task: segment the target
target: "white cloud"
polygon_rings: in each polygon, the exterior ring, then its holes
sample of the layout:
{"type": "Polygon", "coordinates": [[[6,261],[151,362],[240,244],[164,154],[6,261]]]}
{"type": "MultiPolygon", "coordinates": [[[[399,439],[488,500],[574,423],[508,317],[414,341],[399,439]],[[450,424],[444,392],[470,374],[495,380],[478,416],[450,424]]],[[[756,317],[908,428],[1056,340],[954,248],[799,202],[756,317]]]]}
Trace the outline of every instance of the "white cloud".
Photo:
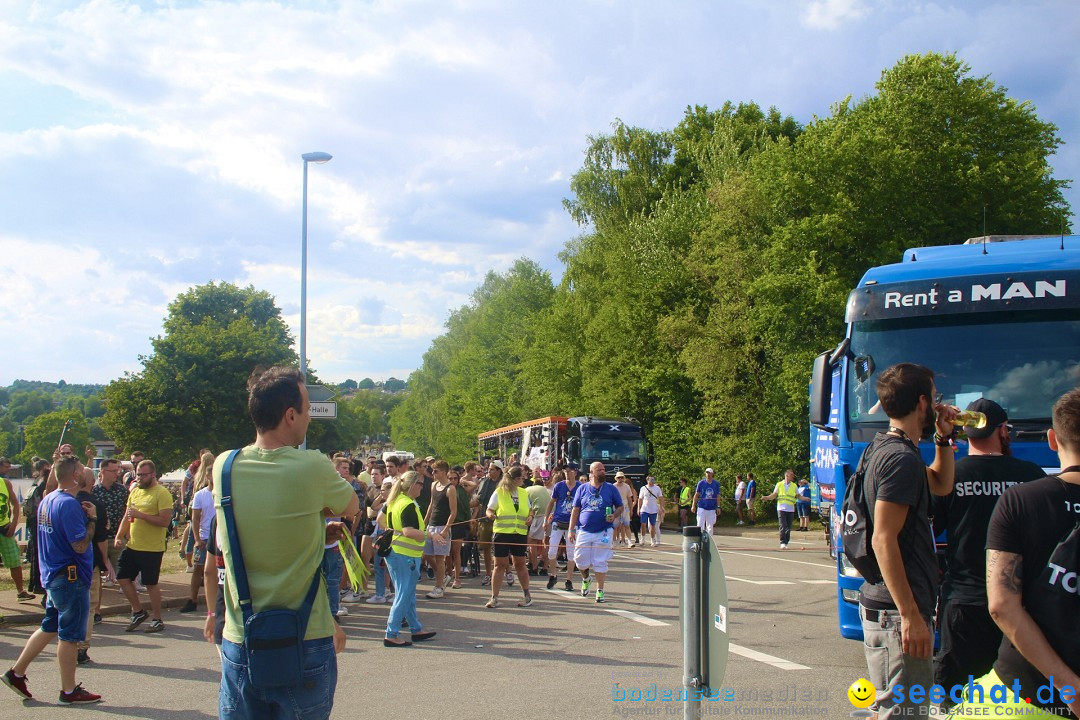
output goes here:
{"type": "Polygon", "coordinates": [[[831,30],[836,30],[846,23],[862,19],[869,12],[866,3],[862,0],[814,0],[807,6],[804,16],[804,21],[807,26],[814,29],[831,30]]]}

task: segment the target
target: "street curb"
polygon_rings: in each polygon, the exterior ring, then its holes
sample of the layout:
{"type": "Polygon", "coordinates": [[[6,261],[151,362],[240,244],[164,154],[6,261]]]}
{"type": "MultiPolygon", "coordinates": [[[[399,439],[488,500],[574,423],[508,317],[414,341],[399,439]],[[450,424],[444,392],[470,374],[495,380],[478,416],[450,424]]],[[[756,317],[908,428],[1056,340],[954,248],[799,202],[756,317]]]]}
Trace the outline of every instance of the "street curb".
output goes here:
{"type": "MultiPolygon", "coordinates": [[[[44,616],[43,612],[35,610],[40,606],[36,600],[25,604],[34,606],[35,612],[20,612],[4,615],[0,620],[0,627],[8,627],[34,625],[40,624],[44,616]]],[[[101,606],[99,613],[102,617],[127,616],[131,614],[131,606],[125,603],[106,606],[101,606]]],[[[182,607],[188,598],[187,597],[162,599],[162,610],[182,607]]],[[[204,599],[200,595],[200,600],[204,599]]],[[[148,600],[143,604],[148,604],[148,600]]]]}

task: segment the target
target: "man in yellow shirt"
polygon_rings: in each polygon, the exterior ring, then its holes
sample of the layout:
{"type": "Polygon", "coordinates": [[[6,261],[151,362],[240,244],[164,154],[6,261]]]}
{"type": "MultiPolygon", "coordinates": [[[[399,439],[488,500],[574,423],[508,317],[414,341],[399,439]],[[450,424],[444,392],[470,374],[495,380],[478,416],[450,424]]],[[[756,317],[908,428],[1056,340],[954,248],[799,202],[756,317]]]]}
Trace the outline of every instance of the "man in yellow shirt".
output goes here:
{"type": "Polygon", "coordinates": [[[120,548],[127,539],[127,544],[118,560],[117,579],[133,611],[126,632],[132,632],[149,617],[143,608],[134,584],[135,578],[140,575],[150,597],[152,620],[145,633],[161,632],[164,628],[161,612],[161,594],[158,584],[159,575],[166,544],[166,535],[172,518],[173,498],[170,492],[158,482],[155,464],[149,460],[141,460],[135,471],[137,485],[129,494],[127,510],[116,535],[115,545],[120,548]]]}

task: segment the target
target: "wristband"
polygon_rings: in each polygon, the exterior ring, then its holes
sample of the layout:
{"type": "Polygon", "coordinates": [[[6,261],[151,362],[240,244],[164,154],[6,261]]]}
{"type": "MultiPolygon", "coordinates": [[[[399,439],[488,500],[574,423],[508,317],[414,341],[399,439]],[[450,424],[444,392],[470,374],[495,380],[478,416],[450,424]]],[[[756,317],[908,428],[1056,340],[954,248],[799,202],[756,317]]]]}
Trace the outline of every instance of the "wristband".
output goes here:
{"type": "Polygon", "coordinates": [[[216,617],[216,613],[212,611],[208,611],[207,613],[207,617],[209,618],[212,617],[216,617]]]}
{"type": "Polygon", "coordinates": [[[933,437],[934,443],[937,447],[949,447],[953,445],[953,437],[940,435],[936,431],[933,437]]]}

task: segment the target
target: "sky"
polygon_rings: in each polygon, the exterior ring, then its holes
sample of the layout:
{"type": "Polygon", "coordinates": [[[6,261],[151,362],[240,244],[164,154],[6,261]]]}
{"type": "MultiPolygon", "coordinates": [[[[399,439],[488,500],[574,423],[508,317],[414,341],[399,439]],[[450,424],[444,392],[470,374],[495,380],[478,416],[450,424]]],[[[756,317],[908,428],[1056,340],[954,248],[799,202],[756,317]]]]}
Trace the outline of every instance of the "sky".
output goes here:
{"type": "MultiPolygon", "coordinates": [[[[271,292],[295,336],[299,337],[303,152],[332,153],[330,163],[309,166],[307,348],[310,365],[325,380],[407,378],[454,309],[462,306],[489,270],[503,271],[524,255],[561,278],[560,250],[581,231],[561,206],[591,136],[609,132],[614,119],[653,130],[672,129],[688,106],[753,101],[807,122],[844,98],[870,95],[881,73],[909,53],[952,52],[1058,126],[1064,145],[1051,159],[1057,179],[1080,177],[1080,4],[1072,0],[921,2],[902,0],[561,0],[222,2],[187,0],[3,0],[0,4],[0,333],[0,387],[18,379],[100,384],[139,370],[172,300],[191,286],[222,280],[271,292]]],[[[1080,206],[1080,186],[1066,191],[1074,216],[1080,206]]]]}

